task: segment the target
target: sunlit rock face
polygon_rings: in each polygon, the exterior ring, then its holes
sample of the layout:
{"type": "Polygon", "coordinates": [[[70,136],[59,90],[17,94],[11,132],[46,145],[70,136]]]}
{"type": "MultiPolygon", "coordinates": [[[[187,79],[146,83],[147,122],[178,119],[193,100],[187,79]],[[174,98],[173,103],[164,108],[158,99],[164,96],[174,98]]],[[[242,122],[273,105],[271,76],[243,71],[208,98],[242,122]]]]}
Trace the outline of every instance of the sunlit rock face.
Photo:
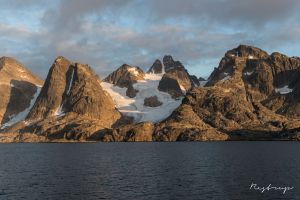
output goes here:
{"type": "Polygon", "coordinates": [[[0,92],[1,96],[0,101],[0,127],[7,126],[13,123],[25,118],[29,111],[31,106],[35,99],[38,94],[40,88],[43,84],[42,80],[31,72],[23,65],[18,61],[13,58],[9,57],[2,57],[0,60],[0,92]]]}
{"type": "Polygon", "coordinates": [[[299,104],[299,82],[300,64],[299,59],[288,57],[279,53],[273,53],[269,55],[264,51],[258,48],[244,45],[240,46],[225,53],[225,55],[221,60],[219,66],[214,70],[205,86],[194,88],[188,92],[180,107],[176,109],[170,117],[157,125],[155,133],[155,138],[162,140],[177,140],[188,139],[199,140],[196,138],[201,138],[207,140],[211,139],[212,134],[206,135],[209,132],[222,135],[216,135],[212,138],[225,139],[280,139],[284,138],[293,139],[297,138],[294,133],[300,125],[299,118],[300,111],[299,104]],[[284,135],[290,131],[291,135],[284,135]]]}
{"type": "Polygon", "coordinates": [[[32,133],[46,136],[51,139],[74,139],[78,140],[87,138],[92,134],[100,129],[109,128],[121,118],[121,114],[117,110],[113,101],[107,92],[103,90],[100,84],[101,82],[98,77],[88,65],[77,63],[73,63],[62,57],[58,57],[54,62],[50,70],[44,85],[39,95],[26,119],[11,127],[6,131],[9,132],[32,133]]]}
{"type": "Polygon", "coordinates": [[[123,64],[123,65],[113,72],[107,76],[104,80],[106,82],[110,83],[114,85],[122,88],[126,87],[127,88],[131,85],[135,83],[137,83],[138,80],[144,80],[144,78],[145,74],[143,70],[138,67],[134,66],[126,65],[128,64],[123,64]]]}

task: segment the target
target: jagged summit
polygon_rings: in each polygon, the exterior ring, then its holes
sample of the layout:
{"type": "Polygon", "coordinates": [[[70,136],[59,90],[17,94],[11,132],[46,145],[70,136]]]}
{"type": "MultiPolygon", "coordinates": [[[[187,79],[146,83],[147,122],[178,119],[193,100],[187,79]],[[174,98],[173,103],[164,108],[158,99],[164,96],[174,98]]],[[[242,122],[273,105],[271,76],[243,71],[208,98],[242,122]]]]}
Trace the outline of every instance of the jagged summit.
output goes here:
{"type": "Polygon", "coordinates": [[[162,60],[164,61],[162,63],[159,59],[155,60],[155,61],[148,71],[148,73],[161,74],[163,74],[162,78],[157,88],[161,91],[169,93],[173,98],[177,98],[183,96],[185,92],[190,90],[193,86],[194,87],[200,86],[200,83],[197,77],[193,75],[190,75],[187,70],[184,66],[180,61],[174,61],[173,57],[170,55],[165,55],[162,60]]]}
{"type": "Polygon", "coordinates": [[[21,63],[17,60],[16,59],[11,57],[4,56],[0,58],[0,65],[1,75],[2,73],[1,81],[7,80],[10,79],[28,81],[33,82],[37,85],[42,85],[43,83],[43,81],[36,75],[35,75],[21,63]]]}
{"type": "Polygon", "coordinates": [[[145,75],[144,71],[138,67],[136,66],[132,66],[125,64],[124,64],[121,66],[116,70],[107,76],[104,80],[104,81],[118,86],[123,88],[124,87],[128,88],[129,86],[135,83],[139,80],[143,80],[145,75]]]}
{"type": "Polygon", "coordinates": [[[174,61],[173,57],[170,55],[165,55],[162,60],[162,62],[160,59],[156,59],[151,67],[149,68],[148,73],[153,73],[158,74],[163,73],[167,73],[171,72],[175,70],[186,70],[183,64],[179,61],[174,61]]]}
{"type": "Polygon", "coordinates": [[[251,59],[257,58],[259,59],[263,58],[267,58],[269,56],[268,53],[256,47],[251,46],[247,45],[239,45],[238,47],[233,49],[226,52],[225,56],[228,57],[247,57],[251,59]]]}
{"type": "Polygon", "coordinates": [[[173,70],[180,70],[185,69],[185,68],[181,62],[179,61],[174,61],[172,56],[170,55],[165,55],[163,58],[163,62],[165,70],[166,74],[167,73],[173,70]]]}
{"type": "Polygon", "coordinates": [[[161,91],[169,93],[173,98],[177,98],[184,95],[186,91],[188,91],[194,86],[198,86],[198,81],[194,80],[194,79],[188,72],[180,61],[174,61],[172,56],[170,55],[165,55],[163,58],[163,64],[165,73],[162,78],[159,84],[158,89],[161,91]]]}
{"type": "Polygon", "coordinates": [[[164,73],[164,67],[162,63],[159,59],[156,59],[152,66],[149,68],[148,73],[150,73],[159,74],[164,73]]]}
{"type": "Polygon", "coordinates": [[[2,56],[0,59],[0,67],[4,67],[2,66],[6,63],[17,63],[19,65],[23,65],[21,63],[14,58],[12,57],[6,56],[2,56]]]}
{"type": "Polygon", "coordinates": [[[33,120],[46,118],[54,115],[56,111],[60,106],[62,102],[65,89],[68,81],[67,78],[67,73],[71,65],[71,61],[59,55],[55,60],[50,69],[46,79],[43,87],[35,103],[33,108],[27,117],[27,120],[33,120]]]}

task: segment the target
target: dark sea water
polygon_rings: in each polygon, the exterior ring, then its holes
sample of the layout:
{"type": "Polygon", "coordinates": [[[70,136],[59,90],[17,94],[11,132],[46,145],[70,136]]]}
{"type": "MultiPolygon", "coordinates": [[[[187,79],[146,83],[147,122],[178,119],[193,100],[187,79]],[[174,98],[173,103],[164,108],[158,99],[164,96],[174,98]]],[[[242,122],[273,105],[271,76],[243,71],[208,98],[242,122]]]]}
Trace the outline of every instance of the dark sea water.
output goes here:
{"type": "Polygon", "coordinates": [[[157,199],[161,200],[166,199],[218,199],[222,200],[231,199],[300,199],[300,143],[294,142],[200,142],[196,143],[119,143],[67,144],[0,144],[0,199],[73,199],[157,199]],[[262,193],[256,190],[249,189],[252,182],[262,187],[271,184],[275,186],[290,186],[295,188],[283,194],[278,190],[266,191],[262,193]]]}

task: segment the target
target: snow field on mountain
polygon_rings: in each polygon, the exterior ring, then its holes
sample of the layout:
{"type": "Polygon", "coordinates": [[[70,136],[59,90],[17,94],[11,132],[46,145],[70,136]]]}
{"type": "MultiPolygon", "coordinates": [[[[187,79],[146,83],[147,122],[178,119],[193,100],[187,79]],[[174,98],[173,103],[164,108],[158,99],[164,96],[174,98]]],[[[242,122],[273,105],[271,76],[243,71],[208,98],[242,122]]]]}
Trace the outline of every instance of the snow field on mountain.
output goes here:
{"type": "Polygon", "coordinates": [[[171,97],[168,93],[162,92],[157,89],[160,81],[163,75],[164,74],[148,74],[148,72],[145,76],[145,80],[140,80],[132,86],[139,91],[135,98],[130,98],[126,96],[126,92],[127,88],[121,88],[112,84],[106,82],[102,82],[101,85],[111,96],[115,102],[117,107],[121,113],[125,115],[134,117],[135,122],[149,121],[156,122],[160,121],[168,117],[182,102],[182,98],[176,100],[171,97]],[[153,96],[157,96],[159,101],[163,103],[160,107],[150,107],[144,106],[144,99],[153,96]]]}
{"type": "Polygon", "coordinates": [[[41,87],[37,86],[37,90],[30,102],[30,103],[29,107],[28,107],[24,110],[16,115],[12,116],[11,116],[10,120],[1,126],[0,129],[3,129],[12,125],[20,121],[24,120],[29,113],[35,102],[40,93],[41,89],[41,87]]]}

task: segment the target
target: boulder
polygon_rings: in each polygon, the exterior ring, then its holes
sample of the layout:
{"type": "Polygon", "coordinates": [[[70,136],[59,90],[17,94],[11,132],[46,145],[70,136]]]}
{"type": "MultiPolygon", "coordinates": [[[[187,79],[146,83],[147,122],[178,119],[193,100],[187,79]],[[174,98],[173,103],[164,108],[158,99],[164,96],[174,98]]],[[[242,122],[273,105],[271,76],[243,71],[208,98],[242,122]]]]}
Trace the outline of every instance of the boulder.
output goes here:
{"type": "Polygon", "coordinates": [[[144,106],[153,107],[158,107],[162,105],[162,102],[159,101],[157,96],[150,96],[152,97],[145,98],[144,101],[144,106]]]}
{"type": "Polygon", "coordinates": [[[176,77],[170,74],[164,74],[162,78],[159,83],[158,88],[158,90],[168,93],[172,96],[172,98],[176,99],[183,95],[183,93],[181,89],[180,85],[176,77]]]}
{"type": "Polygon", "coordinates": [[[127,96],[131,98],[137,97],[136,96],[136,95],[139,91],[135,89],[132,85],[133,84],[130,84],[127,89],[126,92],[126,96],[127,96]]]}

